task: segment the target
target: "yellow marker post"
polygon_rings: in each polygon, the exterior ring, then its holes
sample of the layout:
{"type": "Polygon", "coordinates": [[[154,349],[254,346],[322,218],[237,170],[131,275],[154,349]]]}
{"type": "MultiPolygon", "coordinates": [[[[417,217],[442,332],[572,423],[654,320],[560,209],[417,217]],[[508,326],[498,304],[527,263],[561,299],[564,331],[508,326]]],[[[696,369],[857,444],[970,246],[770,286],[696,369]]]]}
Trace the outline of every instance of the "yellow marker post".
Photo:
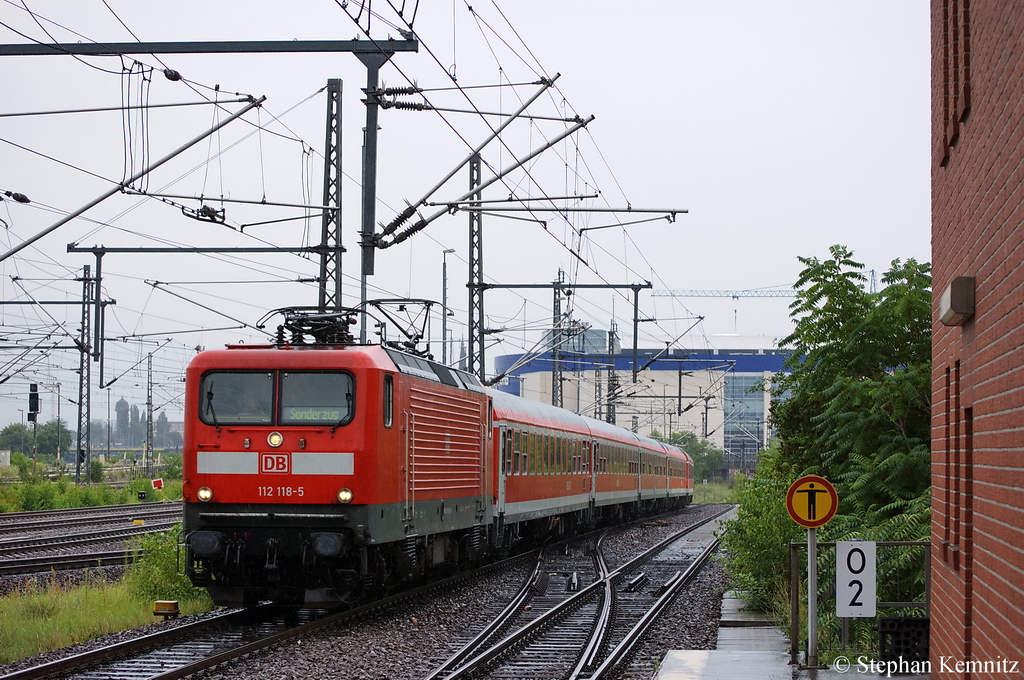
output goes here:
{"type": "Polygon", "coordinates": [[[834,517],[838,508],[838,497],[833,485],[820,476],[810,475],[797,479],[789,488],[786,499],[786,507],[792,519],[798,524],[807,528],[808,536],[808,647],[806,668],[818,668],[817,639],[817,607],[816,532],[817,528],[826,524],[834,517]]]}

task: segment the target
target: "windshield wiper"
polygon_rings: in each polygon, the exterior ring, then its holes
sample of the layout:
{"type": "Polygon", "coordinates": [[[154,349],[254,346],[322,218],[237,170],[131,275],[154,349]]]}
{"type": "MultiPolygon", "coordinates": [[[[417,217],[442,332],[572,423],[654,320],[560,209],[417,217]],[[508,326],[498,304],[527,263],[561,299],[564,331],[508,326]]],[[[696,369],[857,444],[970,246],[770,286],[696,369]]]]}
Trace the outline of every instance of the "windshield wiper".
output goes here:
{"type": "Polygon", "coordinates": [[[212,420],[217,432],[219,433],[219,426],[213,406],[214,395],[213,388],[213,384],[212,381],[206,394],[207,402],[207,413],[212,416],[212,420]]]}
{"type": "Polygon", "coordinates": [[[351,392],[346,392],[345,396],[348,409],[346,412],[332,428],[329,433],[333,435],[334,431],[346,421],[349,417],[352,411],[352,407],[353,397],[351,392]]]}

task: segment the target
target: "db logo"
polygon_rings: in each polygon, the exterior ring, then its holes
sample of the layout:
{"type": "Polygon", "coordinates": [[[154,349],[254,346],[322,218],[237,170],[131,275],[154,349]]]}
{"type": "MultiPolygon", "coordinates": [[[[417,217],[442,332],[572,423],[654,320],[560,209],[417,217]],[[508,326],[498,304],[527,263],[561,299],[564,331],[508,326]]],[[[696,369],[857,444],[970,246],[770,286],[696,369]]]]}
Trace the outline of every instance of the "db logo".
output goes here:
{"type": "Polygon", "coordinates": [[[290,457],[288,453],[260,453],[260,472],[270,474],[288,474],[290,471],[290,457]]]}

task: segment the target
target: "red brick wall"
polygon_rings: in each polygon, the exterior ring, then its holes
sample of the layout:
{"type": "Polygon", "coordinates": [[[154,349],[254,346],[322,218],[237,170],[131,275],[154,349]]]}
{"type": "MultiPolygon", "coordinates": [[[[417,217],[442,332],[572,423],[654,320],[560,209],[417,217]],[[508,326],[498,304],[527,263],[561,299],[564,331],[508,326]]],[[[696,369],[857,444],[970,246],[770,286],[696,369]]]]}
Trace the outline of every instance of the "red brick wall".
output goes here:
{"type": "Polygon", "coordinates": [[[1024,667],[1024,348],[1024,158],[1024,3],[1019,0],[932,0],[932,238],[934,275],[933,332],[933,519],[933,539],[931,654],[934,677],[1006,677],[1004,673],[947,673],[940,662],[1017,660],[1024,667]],[[938,320],[939,295],[955,276],[975,276],[976,315],[961,327],[945,327],[938,320]]]}

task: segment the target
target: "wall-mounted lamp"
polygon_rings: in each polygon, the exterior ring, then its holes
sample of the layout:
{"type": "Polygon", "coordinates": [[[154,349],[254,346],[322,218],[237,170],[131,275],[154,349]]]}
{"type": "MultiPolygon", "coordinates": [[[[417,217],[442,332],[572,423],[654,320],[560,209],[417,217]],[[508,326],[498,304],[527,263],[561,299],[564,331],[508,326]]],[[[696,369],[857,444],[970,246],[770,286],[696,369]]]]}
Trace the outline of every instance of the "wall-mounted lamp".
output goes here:
{"type": "Polygon", "coordinates": [[[940,299],[939,319],[943,325],[954,326],[962,325],[974,315],[975,307],[975,277],[956,277],[943,292],[940,299]]]}

